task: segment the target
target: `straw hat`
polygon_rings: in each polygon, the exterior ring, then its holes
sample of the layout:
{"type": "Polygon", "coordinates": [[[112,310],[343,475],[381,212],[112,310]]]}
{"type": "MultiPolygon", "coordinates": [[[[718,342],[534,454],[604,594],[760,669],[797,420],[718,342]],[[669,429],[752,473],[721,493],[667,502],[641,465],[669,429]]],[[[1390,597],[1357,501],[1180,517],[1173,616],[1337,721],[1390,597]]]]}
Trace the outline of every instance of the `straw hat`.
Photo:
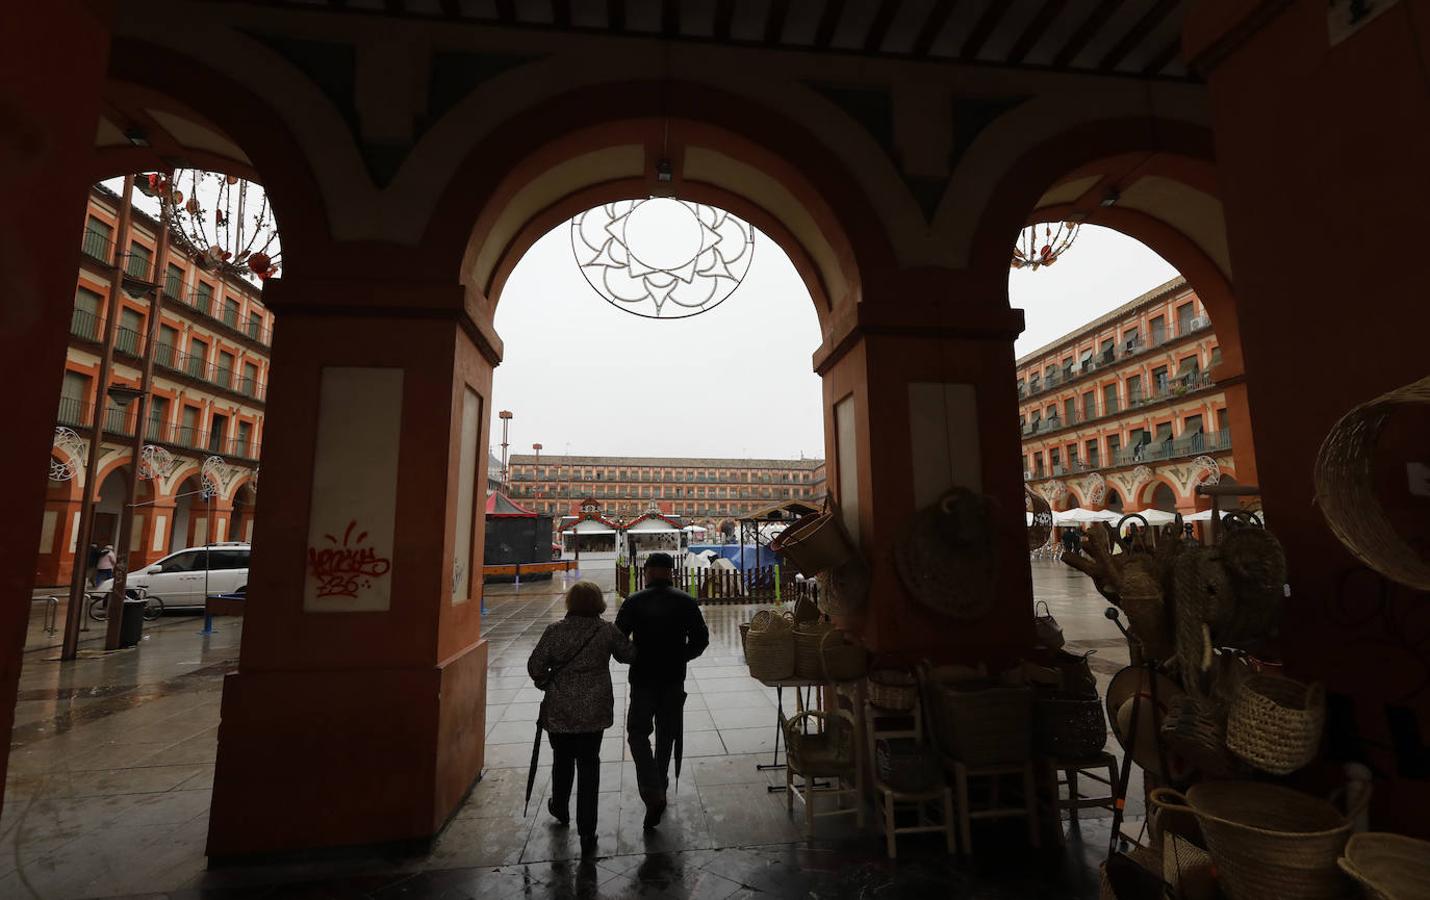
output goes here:
{"type": "MultiPolygon", "coordinates": [[[[1147,669],[1129,666],[1119,671],[1108,685],[1106,696],[1108,719],[1118,743],[1127,749],[1133,709],[1137,706],[1138,725],[1133,760],[1146,771],[1161,776],[1161,755],[1158,751],[1160,736],[1157,729],[1176,701],[1184,692],[1176,682],[1160,673],[1156,674],[1157,715],[1152,715],[1150,681],[1147,669]]],[[[1169,749],[1163,748],[1171,779],[1178,780],[1190,774],[1192,767],[1169,749]]]]}

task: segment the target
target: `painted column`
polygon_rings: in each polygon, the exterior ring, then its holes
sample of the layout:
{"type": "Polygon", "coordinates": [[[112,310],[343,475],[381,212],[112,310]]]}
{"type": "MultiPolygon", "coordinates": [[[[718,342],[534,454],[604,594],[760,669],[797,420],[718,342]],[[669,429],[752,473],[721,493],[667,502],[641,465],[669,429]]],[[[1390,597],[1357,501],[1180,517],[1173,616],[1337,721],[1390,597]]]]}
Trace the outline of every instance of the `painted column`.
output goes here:
{"type": "MultiPolygon", "coordinates": [[[[823,377],[830,489],[871,567],[872,585],[866,610],[848,621],[874,652],[893,652],[909,659],[1001,663],[1012,661],[1030,645],[1032,605],[1018,428],[1011,412],[1017,408],[1013,340],[1023,327],[1021,311],[972,303],[866,302],[836,320],[814,363],[823,377]],[[952,486],[964,486],[996,500],[994,540],[999,557],[992,609],[976,621],[955,620],[918,603],[904,589],[893,566],[893,545],[916,511],[933,503],[952,486]]],[[[919,296],[954,294],[949,285],[940,283],[917,292],[919,296]]],[[[980,296],[1003,296],[990,288],[980,296]]]]}
{"type": "Polygon", "coordinates": [[[275,331],[261,507],[258,511],[241,661],[225,685],[208,849],[210,857],[426,840],[439,830],[480,773],[483,758],[487,646],[480,633],[480,572],[490,384],[499,341],[474,323],[459,285],[299,280],[290,277],[268,283],[264,300],[282,321],[275,331]]]}
{"type": "Polygon", "coordinates": [[[0,443],[0,469],[14,476],[6,497],[7,514],[0,518],[0,545],[11,550],[12,563],[0,575],[0,799],[2,803],[18,679],[29,615],[33,571],[29,562],[41,536],[46,487],[44,476],[55,424],[55,397],[59,397],[80,248],[100,97],[109,55],[111,3],[59,0],[43,4],[8,4],[4,12],[6,33],[30,37],[12,41],[0,58],[0,108],[4,108],[4,134],[0,146],[0,290],[0,383],[25,386],[7,411],[7,439],[0,443]]]}

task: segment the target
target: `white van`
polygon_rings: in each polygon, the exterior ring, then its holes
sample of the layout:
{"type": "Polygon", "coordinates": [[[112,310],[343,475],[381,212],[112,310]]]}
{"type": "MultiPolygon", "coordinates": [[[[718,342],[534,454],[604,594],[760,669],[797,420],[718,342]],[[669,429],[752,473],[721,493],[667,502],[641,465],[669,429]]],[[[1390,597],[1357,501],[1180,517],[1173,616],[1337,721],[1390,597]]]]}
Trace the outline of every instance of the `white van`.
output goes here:
{"type": "MultiPolygon", "coordinates": [[[[239,542],[224,542],[176,551],[128,577],[127,587],[144,587],[150,596],[159,598],[166,609],[203,608],[207,594],[232,593],[247,587],[250,544],[239,542]]],[[[112,589],[112,579],[97,586],[95,592],[106,592],[112,589]]]]}

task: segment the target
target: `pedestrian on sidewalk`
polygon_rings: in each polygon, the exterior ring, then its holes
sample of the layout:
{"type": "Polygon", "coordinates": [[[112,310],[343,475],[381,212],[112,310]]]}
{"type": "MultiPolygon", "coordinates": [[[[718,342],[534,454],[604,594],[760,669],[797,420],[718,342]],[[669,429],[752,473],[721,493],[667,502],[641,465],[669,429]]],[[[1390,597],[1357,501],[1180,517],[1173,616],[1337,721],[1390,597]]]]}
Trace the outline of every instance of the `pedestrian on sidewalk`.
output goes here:
{"type": "Polygon", "coordinates": [[[673,586],[674,561],[668,553],[655,552],[644,561],[645,589],[630,596],[620,607],[615,624],[618,629],[633,639],[638,656],[630,668],[630,697],[626,728],[641,797],[646,806],[645,828],[658,826],[667,804],[668,771],[672,750],[681,734],[686,663],[700,656],[709,644],[709,633],[696,599],[673,586]],[[655,746],[653,754],[650,737],[654,729],[655,746]]]}
{"type": "Polygon", "coordinates": [[[563,828],[570,822],[570,797],[574,778],[576,785],[576,819],[583,857],[595,854],[600,768],[599,750],[604,731],[614,723],[614,700],[608,660],[630,663],[635,651],[627,636],[600,617],[606,608],[601,587],[590,581],[580,581],[570,587],[565,598],[567,617],[546,627],[526,666],[536,686],[546,693],[541,705],[540,724],[546,731],[554,755],[549,812],[563,828]]]}
{"type": "Polygon", "coordinates": [[[113,573],[116,563],[116,557],[111,544],[105,544],[100,553],[96,565],[95,587],[98,587],[113,578],[113,573]]]}
{"type": "Polygon", "coordinates": [[[91,581],[92,585],[96,586],[99,585],[97,567],[100,554],[100,549],[97,544],[91,543],[87,554],[85,571],[87,576],[91,581]]]}

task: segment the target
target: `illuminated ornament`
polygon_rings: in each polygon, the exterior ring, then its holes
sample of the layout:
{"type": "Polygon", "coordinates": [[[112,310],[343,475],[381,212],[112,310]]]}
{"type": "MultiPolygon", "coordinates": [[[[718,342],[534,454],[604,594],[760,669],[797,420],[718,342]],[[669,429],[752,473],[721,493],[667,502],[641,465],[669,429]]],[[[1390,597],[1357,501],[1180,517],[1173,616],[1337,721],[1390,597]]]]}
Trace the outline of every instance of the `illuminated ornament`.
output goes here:
{"type": "Polygon", "coordinates": [[[189,169],[175,170],[171,180],[154,173],[138,180],[142,191],[158,198],[166,208],[173,226],[174,244],[199,264],[224,274],[251,280],[264,280],[277,274],[281,264],[281,245],[274,216],[265,191],[257,184],[233,175],[189,169]]]}
{"type": "Polygon", "coordinates": [[[165,477],[173,471],[176,461],[170,452],[166,449],[152,444],[142,446],[140,459],[139,476],[140,480],[151,480],[165,477]]]}
{"type": "Polygon", "coordinates": [[[1023,229],[1015,243],[1009,268],[1016,269],[1027,268],[1032,271],[1044,266],[1051,266],[1071,246],[1080,230],[1080,222],[1066,221],[1053,224],[1033,225],[1023,229]]]}
{"type": "Polygon", "coordinates": [[[616,201],[588,210],[571,220],[572,251],[587,282],[610,304],[633,314],[651,318],[683,318],[709,311],[726,299],[741,285],[752,260],[754,231],[748,223],[717,207],[669,198],[616,201]]]}
{"type": "Polygon", "coordinates": [[[76,432],[68,428],[60,426],[55,428],[52,453],[49,464],[49,478],[54,481],[61,482],[72,480],[78,472],[80,467],[79,461],[85,448],[85,443],[76,432]]]}

